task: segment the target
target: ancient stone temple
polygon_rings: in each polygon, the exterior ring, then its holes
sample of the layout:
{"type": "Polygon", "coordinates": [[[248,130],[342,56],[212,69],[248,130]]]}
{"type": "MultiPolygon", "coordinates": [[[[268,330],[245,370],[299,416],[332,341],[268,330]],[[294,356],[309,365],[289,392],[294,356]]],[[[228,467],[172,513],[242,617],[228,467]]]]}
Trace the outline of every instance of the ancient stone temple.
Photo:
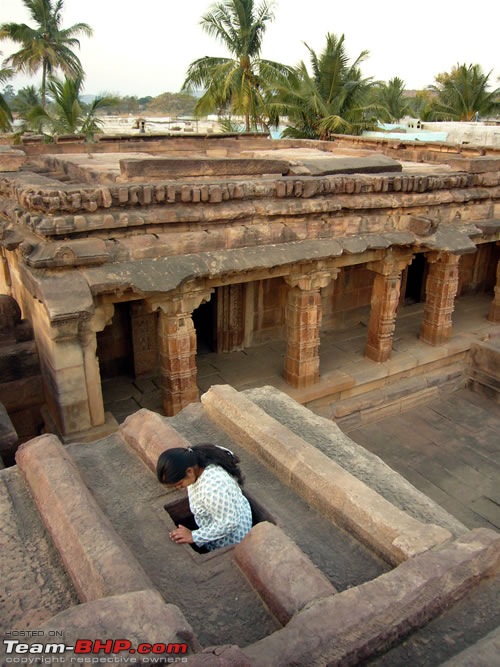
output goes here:
{"type": "Polygon", "coordinates": [[[367,324],[365,355],[376,364],[390,359],[395,322],[408,303],[425,303],[419,338],[430,346],[443,346],[453,335],[454,300],[462,294],[491,293],[490,320],[500,321],[500,180],[498,152],[463,147],[375,142],[340,137],[332,143],[284,140],[242,135],[235,137],[105,137],[95,144],[24,145],[21,150],[3,147],[0,156],[0,241],[2,264],[0,292],[14,297],[34,331],[45,389],[47,429],[67,440],[106,431],[106,420],[101,387],[102,378],[125,372],[137,377],[160,374],[164,409],[171,416],[198,399],[197,352],[203,345],[216,352],[231,352],[272,340],[286,341],[282,375],[292,388],[314,387],[319,381],[319,351],[323,332],[343,329],[365,317],[367,324]]]}

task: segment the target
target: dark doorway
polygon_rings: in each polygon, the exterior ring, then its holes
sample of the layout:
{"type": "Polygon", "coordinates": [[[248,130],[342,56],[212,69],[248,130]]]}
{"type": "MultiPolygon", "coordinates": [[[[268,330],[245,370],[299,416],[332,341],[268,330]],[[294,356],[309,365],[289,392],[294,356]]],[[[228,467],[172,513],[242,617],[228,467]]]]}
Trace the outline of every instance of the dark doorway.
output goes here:
{"type": "Polygon", "coordinates": [[[209,301],[201,304],[198,308],[194,310],[192,316],[197,338],[197,354],[205,354],[217,351],[216,346],[216,336],[217,332],[216,323],[216,314],[217,290],[215,290],[209,301]]]}
{"type": "Polygon", "coordinates": [[[115,304],[115,309],[112,321],[110,325],[106,326],[104,330],[96,334],[97,342],[97,354],[99,361],[100,371],[102,379],[123,375],[133,376],[134,372],[133,361],[133,356],[132,335],[130,317],[130,304],[126,302],[115,304]]]}
{"type": "Polygon", "coordinates": [[[425,287],[426,265],[426,260],[423,252],[415,255],[414,259],[407,269],[405,296],[404,303],[408,305],[425,301],[425,287]]]}

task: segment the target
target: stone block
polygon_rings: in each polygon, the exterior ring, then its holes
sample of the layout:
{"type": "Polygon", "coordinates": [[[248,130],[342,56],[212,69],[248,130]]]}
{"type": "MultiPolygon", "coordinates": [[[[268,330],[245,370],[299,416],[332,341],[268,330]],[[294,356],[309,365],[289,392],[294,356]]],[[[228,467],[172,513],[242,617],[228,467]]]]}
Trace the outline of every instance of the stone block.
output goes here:
{"type": "Polygon", "coordinates": [[[120,433],[125,440],[134,450],[148,467],[156,474],[156,466],[160,454],[167,449],[178,447],[190,447],[189,441],[182,436],[160,415],[147,409],[142,409],[128,417],[120,426],[120,433]]]}
{"type": "Polygon", "coordinates": [[[200,653],[189,657],[189,667],[257,667],[243,652],[238,646],[230,645],[223,646],[211,647],[206,648],[200,653]]]}
{"type": "Polygon", "coordinates": [[[15,172],[19,170],[26,161],[27,157],[24,151],[18,149],[14,149],[8,146],[0,146],[0,172],[15,172]]]}
{"type": "Polygon", "coordinates": [[[270,610],[282,625],[286,625],[293,615],[314,599],[335,594],[336,590],[327,578],[310,560],[294,542],[279,527],[267,522],[261,522],[254,526],[241,542],[234,549],[234,559],[270,610]]]}
{"type": "Polygon", "coordinates": [[[221,158],[209,157],[205,158],[171,157],[156,157],[154,158],[130,159],[120,160],[120,168],[122,177],[131,178],[137,177],[146,178],[175,178],[199,176],[225,176],[238,175],[287,174],[289,170],[289,163],[282,160],[242,158],[221,158]]]}
{"type": "Polygon", "coordinates": [[[244,649],[244,653],[259,667],[287,667],[291,665],[361,665],[370,656],[385,649],[448,608],[488,577],[497,573],[500,565],[500,534],[486,529],[477,529],[437,550],[432,550],[408,560],[393,570],[365,584],[313,602],[297,613],[285,627],[244,649]]]}
{"type": "MultiPolygon", "coordinates": [[[[134,655],[135,649],[140,643],[160,644],[188,644],[187,655],[192,656],[194,651],[198,652],[202,649],[191,627],[177,606],[165,603],[159,592],[152,589],[148,589],[107,597],[71,607],[51,618],[37,629],[49,636],[51,632],[64,630],[64,643],[74,647],[77,640],[88,639],[92,640],[110,638],[116,640],[121,638],[130,641],[133,653],[125,649],[109,654],[109,660],[119,656],[122,663],[129,663],[134,655]]],[[[77,660],[77,654],[68,650],[65,654],[65,660],[72,662],[77,660]]],[[[40,637],[35,635],[28,643],[40,643],[40,637]]],[[[51,637],[54,642],[58,642],[57,635],[51,637]]],[[[48,659],[53,654],[47,654],[48,659]]]]}
{"type": "Polygon", "coordinates": [[[109,520],[103,513],[82,479],[72,458],[57,438],[52,435],[43,435],[21,445],[16,454],[16,461],[26,480],[35,503],[67,570],[81,601],[89,601],[108,596],[153,588],[152,583],[121,538],[117,535],[109,520]]]}

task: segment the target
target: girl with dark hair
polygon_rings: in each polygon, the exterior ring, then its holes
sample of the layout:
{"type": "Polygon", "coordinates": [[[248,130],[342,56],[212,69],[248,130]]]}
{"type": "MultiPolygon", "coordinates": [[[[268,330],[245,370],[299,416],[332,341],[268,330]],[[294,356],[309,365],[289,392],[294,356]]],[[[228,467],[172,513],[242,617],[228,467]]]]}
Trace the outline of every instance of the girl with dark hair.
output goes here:
{"type": "Polygon", "coordinates": [[[238,457],[228,449],[211,444],[201,444],[186,448],[173,448],[165,451],[160,455],[157,465],[157,475],[160,482],[175,488],[187,488],[190,508],[198,528],[192,531],[181,524],[170,533],[171,540],[179,544],[192,543],[209,551],[240,542],[252,526],[252,514],[249,502],[242,492],[240,486],[243,482],[238,457]]]}

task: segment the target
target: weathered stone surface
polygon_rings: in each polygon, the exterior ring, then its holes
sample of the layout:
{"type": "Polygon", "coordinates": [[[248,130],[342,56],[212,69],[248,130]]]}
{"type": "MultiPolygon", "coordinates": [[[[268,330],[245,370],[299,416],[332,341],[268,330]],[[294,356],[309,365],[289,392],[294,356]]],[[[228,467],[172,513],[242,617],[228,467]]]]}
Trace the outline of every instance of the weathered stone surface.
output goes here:
{"type": "Polygon", "coordinates": [[[127,443],[133,448],[148,467],[156,474],[156,464],[161,453],[169,448],[190,446],[190,442],[180,434],[159,414],[143,408],[126,419],[120,426],[120,433],[127,443]]]}
{"type": "Polygon", "coordinates": [[[493,667],[500,663],[500,627],[491,632],[475,644],[440,665],[440,667],[493,667]]]}
{"type": "Polygon", "coordinates": [[[472,344],[467,357],[467,374],[470,379],[470,387],[475,391],[487,396],[500,403],[500,344],[494,340],[493,341],[477,343],[472,344]]]}
{"type": "Polygon", "coordinates": [[[221,176],[240,175],[285,174],[289,171],[289,166],[286,161],[267,159],[215,158],[159,157],[157,158],[120,160],[120,168],[122,176],[129,178],[139,177],[144,178],[172,178],[206,176],[221,176]]]}
{"type": "Polygon", "coordinates": [[[27,161],[27,157],[24,151],[5,146],[0,146],[0,172],[15,172],[19,170],[22,165],[27,161]]]}
{"type": "Polygon", "coordinates": [[[314,599],[334,594],[336,590],[325,576],[281,529],[268,522],[261,522],[253,527],[243,540],[234,548],[234,557],[236,562],[272,612],[282,625],[286,624],[293,615],[314,599]]]}
{"type": "Polygon", "coordinates": [[[38,354],[34,340],[21,343],[13,343],[0,346],[0,377],[2,383],[8,383],[13,382],[22,378],[28,378],[39,374],[40,370],[38,354]]]}
{"type": "MultiPolygon", "coordinates": [[[[100,639],[128,640],[133,651],[127,649],[115,650],[108,654],[110,660],[115,656],[119,656],[122,662],[131,662],[132,656],[140,664],[140,658],[136,651],[138,645],[142,643],[157,644],[188,644],[187,656],[199,651],[201,647],[195,636],[191,627],[177,606],[165,603],[161,596],[156,590],[148,589],[112,596],[78,605],[61,612],[39,626],[37,630],[48,635],[53,643],[63,642],[69,646],[75,646],[77,640],[89,639],[93,641],[100,639]],[[53,634],[63,631],[64,637],[53,634]]],[[[27,640],[30,645],[42,643],[44,635],[40,634],[27,640]]],[[[66,661],[77,660],[78,654],[68,650],[64,655],[66,661]]],[[[39,656],[52,657],[52,654],[38,653],[39,656]]]]}
{"type": "MultiPolygon", "coordinates": [[[[0,607],[0,624],[3,640],[6,630],[34,628],[61,611],[78,603],[78,599],[54,546],[42,521],[20,471],[16,465],[0,471],[0,567],[2,586],[2,603],[0,607]]],[[[0,653],[4,646],[2,641],[0,645],[0,653]]]]}
{"type": "Polygon", "coordinates": [[[300,160],[300,165],[308,170],[311,175],[318,176],[336,174],[376,173],[391,172],[398,172],[402,171],[402,166],[399,162],[381,154],[374,154],[367,157],[356,158],[354,157],[337,157],[333,155],[320,158],[309,158],[300,160]]]}
{"type": "Polygon", "coordinates": [[[350,665],[359,664],[370,655],[385,648],[417,627],[422,625],[462,597],[482,580],[498,571],[500,564],[500,534],[486,529],[478,529],[468,533],[461,538],[435,551],[429,551],[406,561],[390,572],[360,586],[329,597],[314,601],[292,618],[285,628],[244,649],[244,653],[260,667],[283,667],[293,664],[324,665],[350,665]]]}
{"type": "Polygon", "coordinates": [[[0,402],[0,455],[4,452],[11,451],[17,442],[18,440],[18,435],[3,404],[0,402]]]}
{"type": "Polygon", "coordinates": [[[36,268],[67,267],[73,266],[103,264],[109,259],[110,255],[106,248],[105,240],[100,239],[82,239],[70,241],[38,245],[32,253],[27,257],[27,263],[36,268]]]}
{"type": "Polygon", "coordinates": [[[189,667],[257,667],[245,654],[238,646],[232,645],[223,645],[225,646],[210,647],[206,648],[200,653],[189,657],[189,667]]]}
{"type": "Polygon", "coordinates": [[[313,506],[334,521],[347,529],[391,562],[396,563],[413,556],[448,540],[452,536],[449,531],[435,525],[421,523],[398,509],[322,453],[276,421],[245,397],[227,385],[215,385],[201,397],[201,401],[211,419],[238,441],[262,460],[278,477],[291,486],[313,506]]]}
{"type": "Polygon", "coordinates": [[[70,575],[81,600],[88,601],[110,595],[151,588],[151,582],[103,513],[85,485],[73,461],[58,439],[52,435],[44,435],[30,441],[19,448],[15,459],[27,481],[36,504],[70,575]]]}

